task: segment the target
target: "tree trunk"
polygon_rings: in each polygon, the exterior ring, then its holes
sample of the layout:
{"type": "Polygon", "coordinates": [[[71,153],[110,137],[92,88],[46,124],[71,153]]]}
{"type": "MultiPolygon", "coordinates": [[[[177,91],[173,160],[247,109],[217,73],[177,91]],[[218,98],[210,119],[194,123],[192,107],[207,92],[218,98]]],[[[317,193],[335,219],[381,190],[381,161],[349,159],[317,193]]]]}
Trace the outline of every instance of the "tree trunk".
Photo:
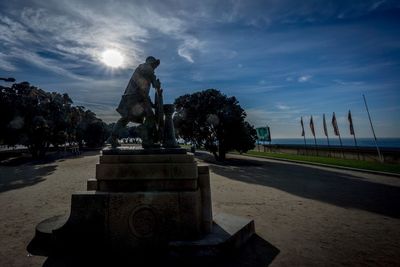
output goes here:
{"type": "Polygon", "coordinates": [[[217,151],[212,151],[212,153],[214,156],[216,161],[219,161],[219,155],[215,152],[217,151]]]}
{"type": "Polygon", "coordinates": [[[38,152],[35,146],[33,145],[28,145],[28,149],[30,152],[32,156],[32,158],[36,159],[38,156],[38,152]]]}
{"type": "Polygon", "coordinates": [[[40,158],[44,158],[45,156],[46,150],[47,150],[46,146],[43,146],[43,144],[40,148],[39,152],[39,156],[40,158]]]}
{"type": "Polygon", "coordinates": [[[218,147],[219,161],[224,161],[226,158],[226,153],[225,148],[223,144],[223,143],[220,142],[218,147]]]}
{"type": "Polygon", "coordinates": [[[224,161],[226,158],[226,151],[222,148],[220,148],[219,151],[219,161],[224,161]]]}

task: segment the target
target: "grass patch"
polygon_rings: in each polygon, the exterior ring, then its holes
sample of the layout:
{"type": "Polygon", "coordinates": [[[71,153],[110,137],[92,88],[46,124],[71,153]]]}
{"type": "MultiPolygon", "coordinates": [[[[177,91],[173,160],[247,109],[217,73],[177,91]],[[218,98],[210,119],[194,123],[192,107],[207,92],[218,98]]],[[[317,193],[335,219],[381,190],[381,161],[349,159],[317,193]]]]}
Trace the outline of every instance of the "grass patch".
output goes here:
{"type": "Polygon", "coordinates": [[[292,160],[308,162],[313,163],[318,163],[330,165],[341,166],[361,169],[377,171],[388,172],[400,174],[400,164],[391,164],[375,162],[363,161],[359,160],[345,159],[325,157],[311,156],[300,155],[279,153],[267,152],[249,151],[243,155],[270,158],[285,159],[292,160]]]}

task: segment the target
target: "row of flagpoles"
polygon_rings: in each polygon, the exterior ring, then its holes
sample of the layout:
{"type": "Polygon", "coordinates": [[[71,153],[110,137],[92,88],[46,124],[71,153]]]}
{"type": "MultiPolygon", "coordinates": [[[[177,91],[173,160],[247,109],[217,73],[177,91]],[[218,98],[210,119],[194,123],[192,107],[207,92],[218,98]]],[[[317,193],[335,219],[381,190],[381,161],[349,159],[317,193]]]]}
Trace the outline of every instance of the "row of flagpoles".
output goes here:
{"type": "MultiPolygon", "coordinates": [[[[343,146],[337,121],[336,116],[334,111],[333,113],[331,121],[335,135],[338,136],[341,148],[342,156],[344,158],[343,146]]],[[[377,150],[379,159],[383,163],[383,158],[380,152],[379,147],[377,143],[377,140],[370,116],[368,107],[365,96],[363,95],[364,102],[369,119],[377,150]]],[[[353,121],[350,109],[347,117],[349,124],[349,129],[350,135],[352,135],[354,139],[355,147],[358,149],[357,141],[354,129],[353,121]]],[[[313,117],[311,116],[309,125],[313,136],[317,155],[318,155],[317,144],[315,130],[314,126],[313,117]]],[[[325,114],[323,114],[323,127],[324,133],[327,139],[328,147],[330,147],[329,137],[326,123],[325,114]]],[[[301,123],[302,130],[301,137],[303,135],[305,148],[307,148],[303,119],[301,116],[300,124],[301,123]]],[[[359,153],[358,154],[358,158],[360,158],[359,153]]]]}
{"type": "MultiPolygon", "coordinates": [[[[335,135],[338,136],[341,148],[343,147],[343,146],[339,129],[336,117],[335,112],[333,112],[332,119],[331,121],[335,135]]],[[[356,137],[355,135],[353,122],[351,112],[349,109],[348,116],[349,126],[350,130],[350,134],[354,136],[355,147],[358,148],[356,137]]],[[[327,139],[328,147],[330,147],[329,137],[325,115],[324,113],[323,115],[323,125],[324,135],[325,135],[327,139]]],[[[309,126],[314,139],[315,146],[317,146],[317,144],[315,130],[313,118],[311,115],[309,126]]],[[[300,124],[301,122],[302,131],[301,135],[302,137],[303,135],[305,147],[307,145],[305,135],[305,133],[303,119],[301,116],[300,124]]],[[[344,158],[344,154],[342,149],[342,155],[344,158]]]]}

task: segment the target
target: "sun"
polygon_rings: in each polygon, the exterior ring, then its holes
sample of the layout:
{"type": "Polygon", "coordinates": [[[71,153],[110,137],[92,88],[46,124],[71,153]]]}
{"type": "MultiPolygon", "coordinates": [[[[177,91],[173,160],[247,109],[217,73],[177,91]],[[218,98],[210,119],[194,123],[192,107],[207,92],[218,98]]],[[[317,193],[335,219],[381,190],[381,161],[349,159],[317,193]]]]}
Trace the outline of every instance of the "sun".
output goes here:
{"type": "Polygon", "coordinates": [[[106,65],[109,67],[116,68],[121,67],[123,63],[123,56],[118,50],[112,49],[108,49],[101,53],[101,61],[106,65]]]}

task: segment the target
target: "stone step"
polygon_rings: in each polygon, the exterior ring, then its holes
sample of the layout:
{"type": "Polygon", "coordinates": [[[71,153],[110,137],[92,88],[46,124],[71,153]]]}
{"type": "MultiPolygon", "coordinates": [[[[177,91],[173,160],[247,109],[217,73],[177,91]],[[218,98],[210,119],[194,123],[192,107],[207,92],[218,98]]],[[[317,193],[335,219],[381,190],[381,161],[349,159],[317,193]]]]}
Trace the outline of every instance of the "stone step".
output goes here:
{"type": "Polygon", "coordinates": [[[61,228],[67,221],[69,216],[67,215],[58,215],[49,218],[41,222],[36,226],[34,239],[29,243],[27,249],[31,254],[44,256],[48,256],[52,251],[54,247],[53,231],[61,228]]]}
{"type": "Polygon", "coordinates": [[[180,256],[215,256],[233,249],[238,248],[245,244],[248,240],[255,232],[254,220],[229,214],[223,213],[214,215],[214,221],[211,233],[208,234],[201,239],[192,241],[175,241],[169,242],[169,250],[171,255],[180,256]]]}
{"type": "Polygon", "coordinates": [[[127,163],[190,163],[194,162],[194,156],[190,154],[167,154],[165,155],[104,155],[100,156],[100,163],[127,163]]]}
{"type": "Polygon", "coordinates": [[[135,147],[125,146],[121,146],[117,148],[112,148],[108,147],[103,149],[102,152],[103,155],[164,155],[171,154],[175,155],[180,154],[186,154],[187,150],[183,148],[148,148],[144,149],[135,147]]]}
{"type": "Polygon", "coordinates": [[[87,189],[90,190],[96,190],[106,192],[134,192],[143,191],[147,192],[158,191],[192,191],[198,189],[198,183],[197,179],[153,179],[155,180],[147,179],[122,179],[120,180],[102,180],[96,181],[96,189],[87,189]]]}
{"type": "Polygon", "coordinates": [[[159,163],[142,163],[112,164],[96,164],[96,180],[131,179],[197,179],[198,175],[198,171],[197,166],[195,162],[191,163],[181,163],[177,164],[159,163]]]}

